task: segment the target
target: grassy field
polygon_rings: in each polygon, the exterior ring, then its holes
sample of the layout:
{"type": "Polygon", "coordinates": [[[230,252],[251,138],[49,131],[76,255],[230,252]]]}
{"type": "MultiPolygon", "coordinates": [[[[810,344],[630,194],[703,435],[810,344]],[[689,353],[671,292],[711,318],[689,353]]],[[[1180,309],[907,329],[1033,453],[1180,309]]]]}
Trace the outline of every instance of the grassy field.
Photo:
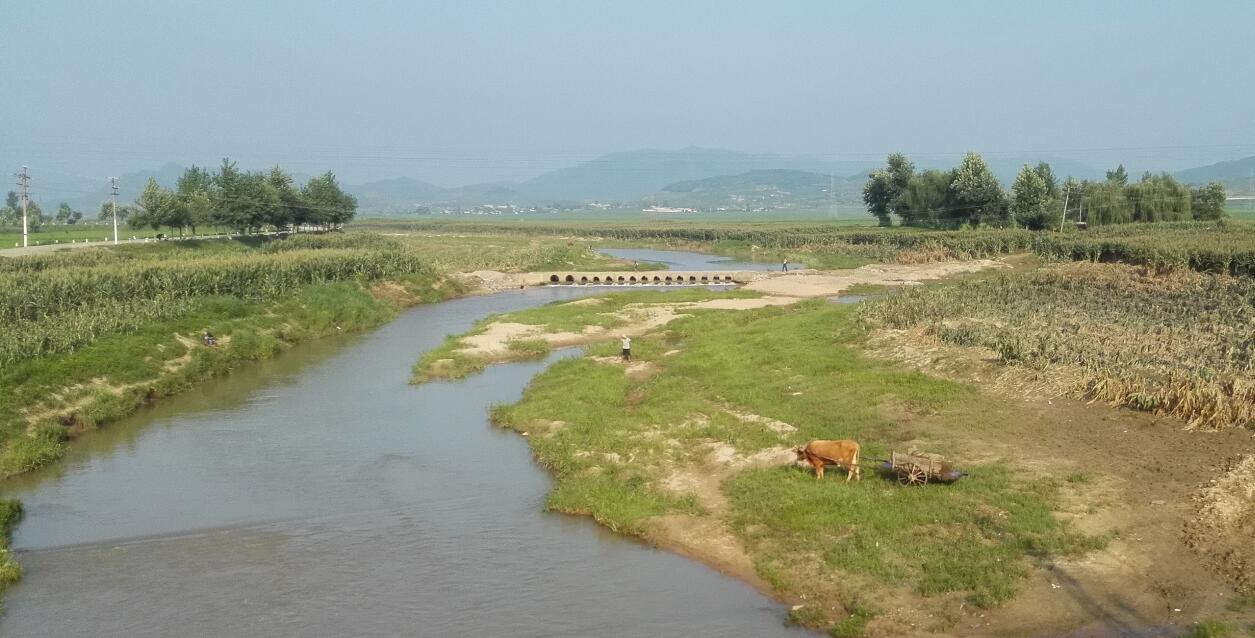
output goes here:
{"type": "Polygon", "coordinates": [[[1134,266],[1084,263],[1053,267],[1037,272],[1008,274],[962,281],[952,285],[910,290],[866,304],[861,311],[868,324],[899,329],[919,328],[949,344],[989,348],[1004,362],[1038,371],[1058,372],[1067,390],[1080,397],[1181,418],[1192,427],[1202,429],[1255,428],[1255,343],[1251,339],[1255,318],[1255,279],[1178,270],[1164,273],[1134,266]]]}
{"type": "MultiPolygon", "coordinates": [[[[880,613],[875,592],[904,591],[923,600],[959,598],[979,607],[996,605],[1012,597],[1034,557],[1066,555],[1101,546],[1105,538],[1080,535],[1051,514],[1059,484],[1049,481],[1030,482],[997,464],[969,467],[972,476],[951,486],[914,491],[878,477],[869,467],[865,481],[849,484],[817,483],[809,473],[793,466],[788,447],[818,438],[853,438],[863,442],[865,458],[883,457],[902,436],[885,410],[900,405],[931,412],[976,399],[969,388],[862,358],[856,350],[863,338],[853,308],[814,301],[788,307],[741,311],[699,310],[633,342],[633,366],[616,363],[617,343],[589,345],[586,357],[562,360],[535,378],[519,403],[494,409],[496,423],[528,434],[535,456],[556,478],[547,506],[557,511],[590,515],[615,531],[652,536],[659,520],[718,521],[745,547],[759,576],[785,598],[827,601],[837,607],[809,606],[795,617],[808,625],[852,631],[880,613]],[[705,489],[692,489],[706,472],[717,479],[705,489]]],[[[537,323],[564,330],[591,320],[589,305],[566,303],[498,317],[499,321],[537,323]]],[[[627,301],[608,295],[605,303],[619,308],[627,301]]],[[[656,301],[676,301],[669,293],[656,301]]]]}

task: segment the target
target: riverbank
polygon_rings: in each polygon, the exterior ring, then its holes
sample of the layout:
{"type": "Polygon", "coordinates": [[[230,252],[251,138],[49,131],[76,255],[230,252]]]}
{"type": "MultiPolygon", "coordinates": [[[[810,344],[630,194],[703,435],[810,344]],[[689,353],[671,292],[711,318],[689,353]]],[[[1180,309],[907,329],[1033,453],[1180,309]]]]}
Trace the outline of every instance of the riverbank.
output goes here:
{"type": "MultiPolygon", "coordinates": [[[[10,328],[0,339],[0,392],[10,399],[0,404],[0,479],[37,469],[61,459],[74,439],[158,401],[193,389],[197,383],[312,340],[364,331],[387,323],[404,307],[454,298],[472,292],[494,292],[491,282],[445,270],[486,264],[498,268],[562,268],[574,265],[611,269],[633,268],[633,264],[595,253],[586,245],[562,241],[492,237],[450,242],[448,237],[392,238],[368,234],[320,234],[276,238],[148,243],[72,251],[60,250],[0,259],[0,309],[10,328]],[[202,341],[207,332],[217,337],[212,346],[202,341]],[[439,258],[442,268],[432,267],[429,258],[439,258]]],[[[21,569],[5,549],[22,505],[14,500],[12,520],[0,527],[0,589],[20,577],[21,569]]]]}
{"type": "MultiPolygon", "coordinates": [[[[1081,403],[1019,385],[1013,390],[964,375],[940,375],[924,361],[907,363],[885,355],[852,308],[811,299],[732,312],[660,299],[624,302],[611,294],[490,319],[417,365],[418,374],[452,353],[479,358],[475,368],[512,357],[511,339],[556,341],[578,334],[588,345],[584,357],[563,360],[535,378],[520,402],[493,410],[494,422],[521,433],[557,483],[545,503],[553,510],[590,516],[607,527],[705,562],[793,605],[795,621],[840,635],[1014,635],[1135,630],[1176,632],[1206,618],[1242,619],[1247,612],[1230,584],[1188,548],[1180,535],[1198,486],[1217,476],[1224,458],[1251,445],[1241,431],[1203,437],[1183,431],[1177,420],[1081,403]],[[866,468],[862,483],[815,482],[807,470],[795,468],[790,448],[816,438],[855,438],[869,460],[912,449],[944,453],[971,475],[952,485],[904,488],[866,468]],[[640,316],[669,317],[635,334],[631,364],[619,362],[613,337],[628,307],[640,316]],[[1167,469],[1155,458],[1177,460],[1167,469]]],[[[827,295],[855,281],[829,272],[789,287],[798,296],[827,295]]],[[[1232,505],[1234,496],[1226,491],[1207,501],[1232,505]]],[[[758,294],[780,295],[783,277],[758,294]]],[[[760,299],[730,300],[765,306],[760,299]]]]}
{"type": "Polygon", "coordinates": [[[374,327],[390,319],[401,306],[460,295],[461,287],[415,258],[370,238],[305,237],[274,242],[193,243],[128,247],[0,260],[0,315],[8,324],[0,340],[0,392],[10,399],[0,405],[0,475],[7,476],[35,469],[60,457],[68,441],[83,432],[128,415],[147,403],[188,389],[199,379],[222,374],[245,361],[267,358],[293,344],[331,334],[374,327]],[[202,342],[208,332],[218,337],[213,345],[202,342]]]}
{"type": "Polygon", "coordinates": [[[6,595],[0,635],[261,635],[294,638],[313,635],[408,635],[418,621],[431,635],[585,636],[608,632],[628,638],[665,635],[800,638],[808,633],[784,626],[787,608],[696,562],[615,535],[587,519],[547,514],[541,505],[553,482],[529,455],[526,439],[490,425],[490,407],[514,402],[545,362],[501,364],[456,384],[408,385],[411,364],[450,333],[464,332],[484,316],[585,296],[588,289],[555,286],[460,298],[409,308],[379,329],[304,344],[272,359],[254,362],[83,437],[54,465],[6,481],[6,493],[23,501],[28,511],[13,540],[26,574],[6,595]]]}
{"type": "Polygon", "coordinates": [[[175,319],[147,324],[135,332],[102,338],[69,354],[45,357],[8,366],[0,376],[0,389],[15,400],[2,411],[7,431],[13,432],[0,455],[0,469],[6,476],[30,471],[58,459],[76,436],[121,418],[161,398],[190,390],[199,380],[224,374],[248,361],[269,358],[296,344],[332,335],[363,331],[387,322],[406,306],[450,298],[462,291],[438,276],[420,276],[372,283],[344,282],[309,286],[272,303],[250,303],[226,297],[205,298],[194,303],[185,314],[175,319]],[[201,342],[201,333],[212,332],[218,340],[212,347],[201,342]]]}

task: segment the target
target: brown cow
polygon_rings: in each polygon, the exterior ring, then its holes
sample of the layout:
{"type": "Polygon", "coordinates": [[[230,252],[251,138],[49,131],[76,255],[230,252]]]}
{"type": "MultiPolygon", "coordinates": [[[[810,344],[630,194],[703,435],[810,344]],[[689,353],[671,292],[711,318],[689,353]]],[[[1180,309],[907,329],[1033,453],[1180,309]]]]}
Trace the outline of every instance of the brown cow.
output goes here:
{"type": "Polygon", "coordinates": [[[861,470],[859,464],[859,458],[860,448],[857,442],[850,440],[815,440],[802,447],[794,448],[798,460],[803,460],[813,466],[817,480],[824,479],[824,465],[844,466],[847,470],[846,483],[854,476],[861,482],[861,470]]]}

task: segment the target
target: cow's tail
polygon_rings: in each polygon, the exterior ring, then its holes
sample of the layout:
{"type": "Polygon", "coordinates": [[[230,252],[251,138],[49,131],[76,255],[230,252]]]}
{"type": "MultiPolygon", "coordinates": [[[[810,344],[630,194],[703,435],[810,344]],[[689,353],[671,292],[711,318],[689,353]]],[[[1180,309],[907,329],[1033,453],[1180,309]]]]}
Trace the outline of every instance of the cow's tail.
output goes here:
{"type": "Polygon", "coordinates": [[[861,451],[861,447],[856,444],[852,460],[852,469],[861,482],[861,470],[859,460],[861,451]]]}

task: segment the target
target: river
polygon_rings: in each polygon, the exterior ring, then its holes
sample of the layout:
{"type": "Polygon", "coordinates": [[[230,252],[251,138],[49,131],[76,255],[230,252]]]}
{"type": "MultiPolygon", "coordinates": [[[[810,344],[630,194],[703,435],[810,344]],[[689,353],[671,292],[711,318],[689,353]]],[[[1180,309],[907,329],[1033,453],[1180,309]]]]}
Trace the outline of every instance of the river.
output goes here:
{"type": "Polygon", "coordinates": [[[491,404],[514,401],[545,362],[495,366],[462,382],[409,386],[409,369],[422,353],[486,315],[595,293],[576,288],[553,286],[414,307],[378,331],[307,344],[196,388],[80,439],[62,462],[3,484],[6,495],[23,499],[27,512],[13,539],[26,576],[7,592],[0,636],[446,636],[799,636],[805,632],[785,625],[786,609],[749,587],[702,565],[607,532],[588,519],[548,513],[542,509],[550,479],[532,460],[525,438],[493,427],[486,418],[491,404]]]}
{"type": "MultiPolygon", "coordinates": [[[[779,270],[783,265],[779,262],[754,262],[740,261],[725,257],[707,254],[679,251],[644,249],[633,249],[597,248],[597,252],[620,259],[647,262],[661,263],[671,270],[692,271],[764,271],[779,270]]],[[[801,263],[789,263],[789,269],[800,269],[806,267],[801,263]]]]}

